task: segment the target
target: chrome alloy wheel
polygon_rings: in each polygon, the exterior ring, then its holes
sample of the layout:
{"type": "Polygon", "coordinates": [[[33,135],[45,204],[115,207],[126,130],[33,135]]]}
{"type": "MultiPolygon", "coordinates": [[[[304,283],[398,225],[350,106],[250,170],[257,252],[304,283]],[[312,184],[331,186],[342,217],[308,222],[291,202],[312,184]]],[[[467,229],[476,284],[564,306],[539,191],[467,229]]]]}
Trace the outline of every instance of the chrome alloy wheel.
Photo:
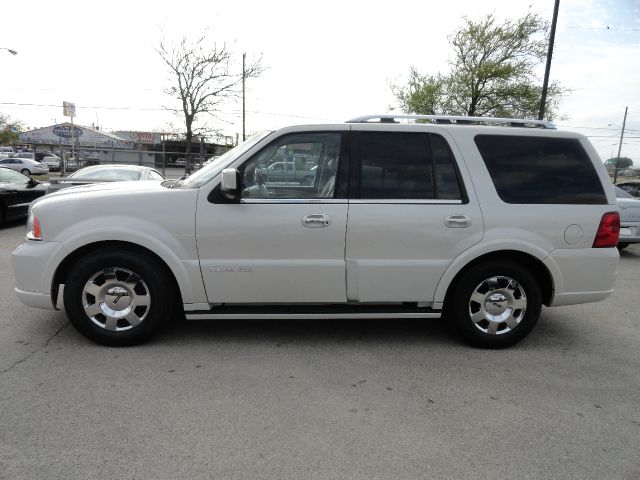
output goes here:
{"type": "Polygon", "coordinates": [[[151,299],[149,289],[146,284],[138,275],[131,271],[123,268],[115,267],[103,269],[92,276],[85,284],[82,293],[82,303],[85,313],[93,323],[104,329],[117,332],[129,330],[141,324],[149,312],[151,299]]]}
{"type": "Polygon", "coordinates": [[[516,328],[525,316],[527,305],[527,299],[524,289],[512,278],[504,276],[494,276],[484,280],[474,289],[469,302],[469,315],[475,327],[484,333],[498,335],[509,332],[516,328]]]}

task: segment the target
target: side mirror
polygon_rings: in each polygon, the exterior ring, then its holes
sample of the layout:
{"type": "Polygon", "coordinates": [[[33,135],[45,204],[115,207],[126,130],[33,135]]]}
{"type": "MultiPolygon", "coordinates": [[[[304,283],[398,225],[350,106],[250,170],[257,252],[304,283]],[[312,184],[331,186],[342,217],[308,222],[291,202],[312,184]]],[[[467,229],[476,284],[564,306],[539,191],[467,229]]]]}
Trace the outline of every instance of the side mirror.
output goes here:
{"type": "Polygon", "coordinates": [[[241,192],[241,188],[242,182],[241,176],[238,170],[233,168],[227,168],[222,171],[222,178],[220,190],[221,194],[226,198],[230,200],[239,200],[241,192]]]}

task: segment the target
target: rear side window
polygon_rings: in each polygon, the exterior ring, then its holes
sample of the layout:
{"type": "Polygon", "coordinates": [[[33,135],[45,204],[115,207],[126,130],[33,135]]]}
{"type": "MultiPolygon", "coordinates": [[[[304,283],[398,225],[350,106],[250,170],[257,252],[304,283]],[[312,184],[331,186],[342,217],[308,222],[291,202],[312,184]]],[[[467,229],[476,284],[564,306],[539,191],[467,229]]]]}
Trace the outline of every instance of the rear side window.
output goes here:
{"type": "Polygon", "coordinates": [[[504,202],[515,204],[606,204],[607,200],[601,182],[591,161],[577,139],[519,136],[477,135],[475,142],[486,165],[498,194],[504,202]]]}
{"type": "Polygon", "coordinates": [[[449,148],[444,139],[439,136],[425,133],[393,132],[359,132],[360,172],[360,199],[443,199],[460,200],[462,197],[457,174],[449,148]]]}

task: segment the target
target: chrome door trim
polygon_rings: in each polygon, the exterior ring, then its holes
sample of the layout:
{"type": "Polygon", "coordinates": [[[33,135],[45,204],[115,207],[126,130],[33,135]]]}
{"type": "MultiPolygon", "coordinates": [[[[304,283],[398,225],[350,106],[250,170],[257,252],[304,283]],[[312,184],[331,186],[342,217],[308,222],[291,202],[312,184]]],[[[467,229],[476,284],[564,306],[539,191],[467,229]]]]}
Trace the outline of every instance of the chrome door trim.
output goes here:
{"type": "Polygon", "coordinates": [[[408,200],[398,199],[368,199],[364,200],[360,199],[356,199],[354,200],[350,200],[349,204],[461,204],[464,202],[461,200],[443,200],[437,199],[421,200],[417,199],[413,200],[409,199],[408,200]]]}
{"type": "Polygon", "coordinates": [[[321,319],[359,319],[412,318],[436,319],[441,317],[441,313],[437,312],[429,313],[416,312],[408,313],[328,313],[291,313],[287,314],[281,313],[250,314],[236,313],[191,313],[185,312],[186,320],[221,320],[244,319],[250,320],[255,319],[275,320],[282,319],[310,320],[321,319]]]}
{"type": "Polygon", "coordinates": [[[312,204],[347,204],[349,200],[345,199],[324,199],[320,198],[312,199],[265,199],[250,198],[246,199],[242,199],[240,203],[243,204],[312,204]]]}

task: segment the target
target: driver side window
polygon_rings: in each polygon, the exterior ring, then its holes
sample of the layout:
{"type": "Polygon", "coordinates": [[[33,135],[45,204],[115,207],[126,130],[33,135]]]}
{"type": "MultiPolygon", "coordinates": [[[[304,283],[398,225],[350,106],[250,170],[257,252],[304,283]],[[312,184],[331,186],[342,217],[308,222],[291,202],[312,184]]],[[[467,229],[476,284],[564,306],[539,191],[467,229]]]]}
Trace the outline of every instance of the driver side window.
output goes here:
{"type": "Polygon", "coordinates": [[[303,199],[334,198],[337,167],[341,143],[341,134],[337,132],[311,132],[286,135],[277,139],[246,162],[243,168],[243,182],[242,199],[303,199]]]}

